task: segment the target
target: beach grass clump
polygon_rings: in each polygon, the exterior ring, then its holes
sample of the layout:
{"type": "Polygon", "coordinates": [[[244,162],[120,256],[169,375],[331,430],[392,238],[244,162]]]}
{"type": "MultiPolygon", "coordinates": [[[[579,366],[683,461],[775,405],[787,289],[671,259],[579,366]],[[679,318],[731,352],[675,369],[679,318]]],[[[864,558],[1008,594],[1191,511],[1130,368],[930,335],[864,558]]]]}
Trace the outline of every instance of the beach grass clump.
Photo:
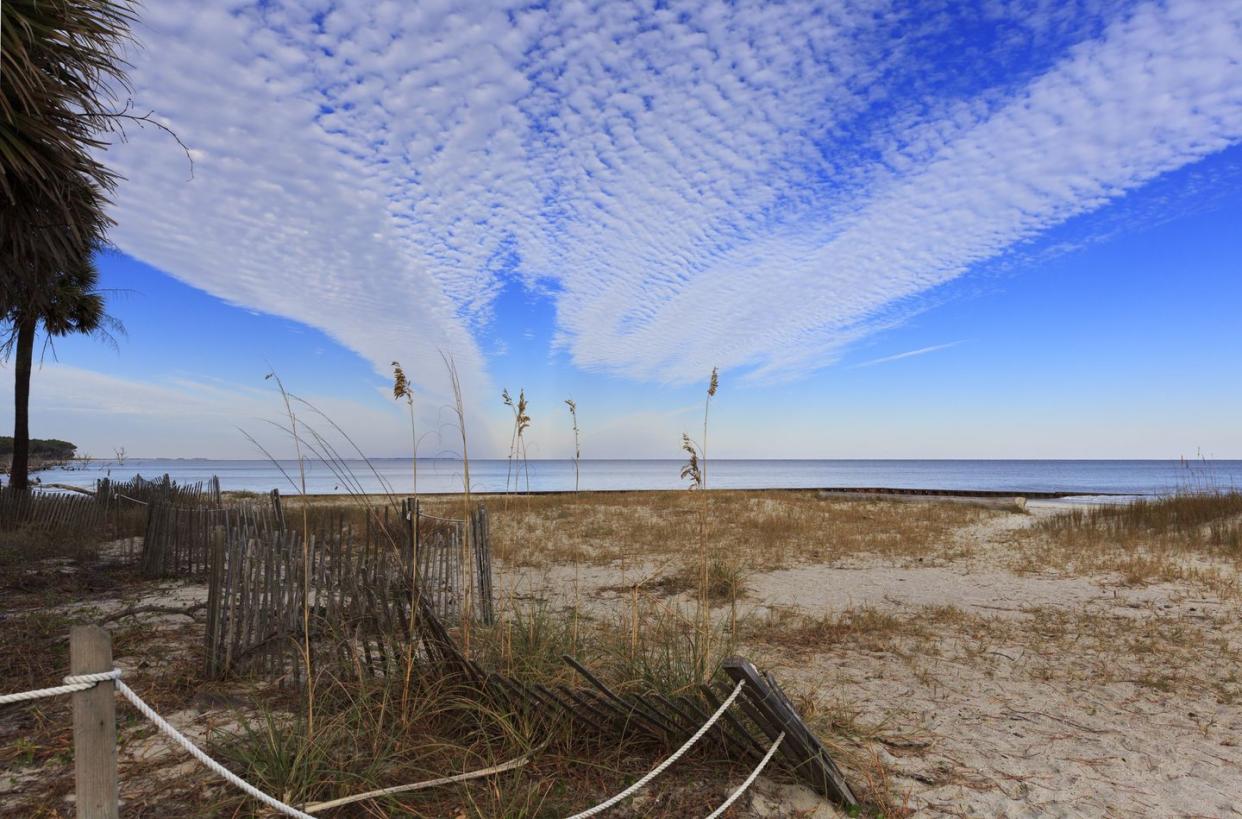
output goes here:
{"type": "Polygon", "coordinates": [[[1242,492],[1181,493],[1164,498],[1140,499],[1130,503],[1069,510],[1038,521],[1017,540],[1011,563],[1015,571],[1056,571],[1082,575],[1114,574],[1123,585],[1146,585],[1158,582],[1188,582],[1199,586],[1220,599],[1232,599],[1242,596],[1242,492]]]}
{"type": "Polygon", "coordinates": [[[497,554],[505,555],[505,568],[568,565],[604,566],[679,559],[699,562],[700,524],[705,513],[710,523],[710,554],[726,557],[753,572],[813,563],[827,564],[870,559],[901,565],[951,562],[970,555],[971,541],[956,537],[961,528],[1007,513],[959,504],[824,497],[812,490],[718,491],[706,492],[669,491],[584,493],[515,497],[491,516],[491,531],[497,554]]]}
{"type": "MultiPolygon", "coordinates": [[[[296,700],[272,696],[249,719],[212,735],[211,748],[229,768],[290,804],[316,803],[523,760],[522,766],[476,780],[365,800],[340,809],[343,816],[432,816],[509,817],[570,815],[617,791],[658,762],[662,751],[638,732],[602,739],[574,728],[558,709],[516,712],[449,677],[418,673],[411,678],[335,677],[323,669],[316,681],[314,734],[309,734],[296,700]]],[[[683,692],[697,682],[685,641],[694,639],[693,623],[685,622],[675,641],[652,620],[636,654],[628,644],[628,624],[600,622],[591,635],[588,665],[618,691],[641,690],[672,694],[683,692]]],[[[512,674],[523,683],[583,685],[558,655],[574,647],[554,613],[537,608],[514,614],[510,635],[497,625],[475,632],[475,656],[485,663],[512,661],[512,674]]],[[[727,786],[728,769],[696,756],[679,764],[681,776],[667,776],[662,789],[671,805],[686,802],[693,813],[718,803],[727,786]]],[[[215,815],[234,815],[251,806],[244,797],[231,790],[219,793],[215,815]]]]}
{"type": "Polygon", "coordinates": [[[814,616],[790,607],[774,608],[761,617],[750,618],[742,622],[741,639],[747,643],[794,652],[817,652],[847,646],[853,649],[906,656],[918,651],[927,652],[933,634],[924,619],[906,616],[901,613],[870,606],[859,606],[814,616]]]}
{"type": "MultiPolygon", "coordinates": [[[[313,734],[302,715],[283,709],[278,702],[264,704],[251,718],[211,736],[212,748],[228,766],[241,773],[257,786],[291,804],[305,805],[492,766],[530,753],[541,740],[532,724],[499,710],[459,689],[453,681],[431,675],[412,679],[337,678],[323,672],[316,681],[316,716],[313,734]]],[[[386,796],[358,803],[342,815],[453,815],[465,797],[489,808],[502,797],[486,779],[470,785],[386,796]]],[[[237,809],[249,804],[245,798],[230,792],[221,794],[220,810],[237,809]]],[[[485,809],[473,815],[489,815],[485,809]]]]}
{"type": "Polygon", "coordinates": [[[1111,542],[1153,544],[1231,556],[1242,556],[1242,491],[1202,493],[1181,493],[1162,498],[1141,498],[1130,503],[1096,506],[1086,509],[1074,509],[1041,521],[1038,529],[1051,536],[1062,540],[1077,541],[1104,539],[1111,542]]]}

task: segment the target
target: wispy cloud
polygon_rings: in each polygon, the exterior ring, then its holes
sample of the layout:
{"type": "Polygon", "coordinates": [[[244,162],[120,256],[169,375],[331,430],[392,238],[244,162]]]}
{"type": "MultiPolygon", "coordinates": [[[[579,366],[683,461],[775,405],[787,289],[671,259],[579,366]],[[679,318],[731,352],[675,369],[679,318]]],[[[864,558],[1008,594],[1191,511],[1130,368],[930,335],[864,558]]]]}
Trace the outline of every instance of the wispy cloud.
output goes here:
{"type": "Polygon", "coordinates": [[[963,342],[958,341],[929,346],[884,357],[869,360],[853,365],[854,369],[868,367],[919,356],[957,346],[963,342]]]}
{"type": "MultiPolygon", "coordinates": [[[[122,446],[134,456],[248,458],[263,457],[238,430],[244,428],[281,456],[292,455],[292,442],[267,422],[282,420],[283,405],[274,387],[263,390],[218,380],[195,380],[177,376],[147,379],[124,378],[57,363],[39,368],[33,375],[32,414],[41,427],[34,434],[66,436],[79,445],[79,451],[100,456],[122,446]]],[[[404,454],[393,449],[409,436],[398,407],[322,396],[311,392],[303,396],[328,416],[345,424],[366,453],[380,456],[404,454]]],[[[326,425],[306,409],[305,420],[327,433],[326,425]]],[[[0,375],[12,377],[8,365],[0,365],[0,375]]]]}
{"type": "Polygon", "coordinates": [[[134,55],[137,102],[156,111],[196,150],[195,179],[187,183],[183,157],[156,132],[139,133],[113,153],[127,179],[117,203],[119,247],[219,296],[322,328],[382,368],[398,357],[426,384],[439,369],[435,348],[454,350],[470,388],[486,391],[486,361],[475,340],[508,276],[554,294],[557,344],[581,368],[667,382],[695,379],[715,363],[763,378],[795,376],[835,358],[843,346],[890,322],[928,292],[1042,232],[1242,138],[1242,4],[1214,1],[947,4],[942,13],[917,16],[913,4],[852,0],[832,5],[692,2],[650,11],[612,2],[526,6],[285,2],[222,6],[169,0],[145,7],[144,50],[134,55]],[[958,44],[957,14],[995,27],[996,36],[958,44]]]}

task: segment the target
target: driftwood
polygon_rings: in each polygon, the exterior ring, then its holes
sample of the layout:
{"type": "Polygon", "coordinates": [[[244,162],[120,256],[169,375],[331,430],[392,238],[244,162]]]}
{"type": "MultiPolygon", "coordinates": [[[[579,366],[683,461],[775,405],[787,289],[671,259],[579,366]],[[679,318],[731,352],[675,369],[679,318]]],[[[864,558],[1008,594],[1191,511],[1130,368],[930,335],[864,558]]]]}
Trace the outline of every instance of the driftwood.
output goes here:
{"type": "Polygon", "coordinates": [[[100,624],[142,614],[158,614],[183,615],[197,620],[197,613],[207,608],[207,602],[201,602],[184,607],[154,605],[131,606],[103,617],[98,620],[100,624]]]}

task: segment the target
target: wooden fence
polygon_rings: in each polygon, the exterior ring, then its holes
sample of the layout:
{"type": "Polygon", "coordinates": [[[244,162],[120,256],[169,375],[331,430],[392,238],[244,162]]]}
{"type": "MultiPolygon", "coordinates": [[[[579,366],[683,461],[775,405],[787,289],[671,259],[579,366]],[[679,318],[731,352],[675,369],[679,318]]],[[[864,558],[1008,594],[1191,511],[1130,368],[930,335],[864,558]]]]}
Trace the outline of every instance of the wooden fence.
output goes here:
{"type": "MultiPolygon", "coordinates": [[[[490,588],[490,558],[485,548],[463,552],[466,522],[423,515],[415,502],[405,502],[402,515],[418,558],[418,593],[413,593],[410,551],[367,533],[358,538],[348,525],[331,525],[304,542],[298,532],[218,527],[212,530],[205,672],[210,679],[234,673],[257,673],[291,682],[304,679],[305,624],[309,625],[312,667],[378,676],[403,675],[409,662],[418,663],[419,672],[448,676],[506,711],[523,713],[531,719],[569,718],[577,731],[610,743],[631,738],[669,749],[687,741],[720,705],[740,679],[745,681],[737,706],[704,738],[703,751],[714,757],[757,763],[780,734],[785,734],[778,758],[788,774],[842,805],[856,806],[856,799],[828,753],[771,676],[760,672],[743,658],[730,658],[714,683],[673,696],[652,692],[617,693],[571,656],[563,660],[582,677],[583,686],[538,684],[489,671],[462,654],[440,613],[461,617],[475,606],[476,618],[492,618],[491,601],[473,601],[468,590],[490,588]],[[487,577],[485,587],[470,577],[475,571],[487,577]],[[309,588],[304,607],[302,588],[309,588]]],[[[487,544],[485,511],[473,514],[469,532],[476,542],[487,544]]]]}
{"type": "Polygon", "coordinates": [[[73,529],[93,532],[103,528],[106,520],[107,507],[92,497],[84,495],[56,493],[30,489],[22,491],[0,486],[0,531],[27,528],[40,530],[73,529]]]}
{"type": "Polygon", "coordinates": [[[468,607],[471,618],[486,624],[493,623],[494,616],[490,540],[486,508],[478,506],[471,513],[469,523],[465,520],[433,516],[422,512],[419,501],[407,499],[402,505],[403,519],[417,522],[406,534],[406,546],[403,550],[408,571],[409,555],[418,555],[418,584],[432,611],[443,620],[454,623],[464,616],[468,607]]]}
{"type": "Polygon", "coordinates": [[[0,530],[14,530],[21,529],[48,533],[70,539],[82,546],[101,541],[134,537],[142,533],[145,511],[135,505],[112,501],[88,494],[30,489],[21,492],[0,486],[0,530]]]}
{"type": "Polygon", "coordinates": [[[222,503],[222,498],[219,479],[216,475],[207,480],[194,483],[178,484],[166,474],[156,481],[137,476],[127,481],[115,481],[107,477],[99,479],[96,483],[96,498],[103,502],[123,500],[148,504],[155,503],[167,503],[185,507],[219,507],[222,503]]]}
{"type": "Polygon", "coordinates": [[[570,655],[562,659],[582,677],[586,686],[548,686],[490,672],[464,656],[449,633],[430,610],[420,609],[417,625],[425,656],[433,660],[439,673],[452,674],[505,711],[522,713],[533,719],[569,718],[579,735],[592,735],[603,741],[615,742],[628,738],[643,738],[664,749],[676,747],[687,741],[725,701],[739,682],[744,683],[736,703],[738,711],[726,710],[721,721],[705,736],[699,752],[713,757],[758,763],[771,745],[784,735],[779,751],[780,764],[789,775],[845,808],[856,811],[859,803],[844,776],[816,735],[807,725],[771,674],[762,673],[743,657],[726,658],[721,668],[724,678],[672,697],[657,692],[618,694],[570,655]]]}
{"type": "Polygon", "coordinates": [[[486,511],[480,508],[472,514],[469,526],[463,521],[422,515],[415,502],[405,501],[400,516],[373,512],[359,531],[342,513],[321,522],[307,542],[298,530],[259,527],[252,519],[232,518],[227,525],[194,524],[195,537],[207,540],[208,617],[205,641],[205,672],[213,679],[240,672],[296,679],[303,669],[304,621],[309,625],[313,654],[323,660],[380,675],[393,672],[394,663],[408,656],[411,592],[417,582],[419,604],[438,620],[454,623],[465,617],[490,624],[494,610],[486,511]],[[417,555],[418,573],[411,579],[412,555],[417,555]],[[302,589],[307,589],[305,611],[302,589]]]}
{"type": "Polygon", "coordinates": [[[212,533],[218,528],[243,530],[249,532],[271,532],[283,529],[283,519],[280,515],[278,500],[274,499],[272,504],[245,501],[231,506],[211,506],[189,507],[160,502],[148,504],[146,522],[140,564],[141,573],[149,578],[163,577],[194,578],[205,577],[209,571],[212,533]]]}
{"type": "Polygon", "coordinates": [[[273,489],[263,502],[246,500],[227,506],[210,504],[189,506],[161,501],[149,502],[146,507],[146,519],[140,568],[146,577],[173,577],[190,578],[205,577],[209,569],[211,533],[218,527],[263,531],[284,529],[284,520],[278,491],[273,489]]]}

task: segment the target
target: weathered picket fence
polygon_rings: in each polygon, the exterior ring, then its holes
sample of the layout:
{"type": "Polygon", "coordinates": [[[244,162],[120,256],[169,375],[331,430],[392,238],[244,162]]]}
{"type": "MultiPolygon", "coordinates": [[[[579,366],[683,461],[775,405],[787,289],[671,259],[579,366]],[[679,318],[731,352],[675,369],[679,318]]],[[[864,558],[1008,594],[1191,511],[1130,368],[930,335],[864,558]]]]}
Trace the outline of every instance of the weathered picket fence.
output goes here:
{"type": "Polygon", "coordinates": [[[454,623],[464,617],[469,606],[471,618],[490,625],[494,616],[490,539],[486,509],[480,506],[473,509],[468,520],[432,516],[422,512],[419,502],[407,500],[402,507],[403,518],[417,522],[407,532],[406,548],[402,552],[407,570],[411,553],[418,556],[417,582],[431,610],[443,620],[454,623]]]}
{"type": "Polygon", "coordinates": [[[400,515],[373,510],[360,530],[342,515],[321,522],[308,539],[295,529],[262,528],[243,518],[212,528],[203,535],[209,541],[207,627],[205,639],[205,673],[213,679],[240,672],[296,680],[303,670],[307,627],[314,656],[377,675],[391,674],[406,657],[412,636],[409,601],[416,588],[420,606],[441,620],[455,624],[464,618],[490,624],[494,610],[486,511],[479,507],[467,521],[421,515],[416,502],[405,500],[400,515]],[[416,555],[417,573],[411,578],[410,569],[416,555]]]}
{"type": "Polygon", "coordinates": [[[92,532],[102,528],[106,520],[107,508],[92,497],[85,495],[58,493],[32,489],[16,490],[6,487],[0,487],[0,531],[27,528],[45,531],[59,529],[73,529],[92,532]]]}
{"type": "Polygon", "coordinates": [[[38,489],[16,490],[0,486],[0,530],[24,530],[46,534],[70,544],[85,546],[102,541],[134,537],[142,533],[144,513],[139,507],[98,498],[88,493],[61,492],[38,489]]]}
{"type": "Polygon", "coordinates": [[[270,494],[258,500],[241,500],[229,505],[214,505],[188,506],[160,501],[152,502],[146,506],[146,521],[140,567],[146,577],[176,577],[185,579],[206,577],[210,565],[210,548],[212,532],[218,527],[235,528],[264,532],[284,530],[284,520],[278,491],[273,489],[270,494]]]}
{"type": "Polygon", "coordinates": [[[166,473],[160,479],[150,480],[138,475],[127,481],[114,481],[109,476],[97,480],[95,495],[100,501],[107,502],[118,500],[148,504],[161,502],[186,507],[219,507],[222,503],[222,495],[218,476],[212,476],[209,480],[192,483],[177,483],[166,473]]]}
{"type": "Polygon", "coordinates": [[[212,533],[218,528],[240,528],[248,531],[267,532],[283,530],[283,522],[275,506],[260,502],[242,501],[230,506],[187,507],[166,503],[153,503],[147,506],[147,517],[140,566],[141,571],[145,577],[175,577],[185,579],[205,577],[209,571],[212,533]]]}

